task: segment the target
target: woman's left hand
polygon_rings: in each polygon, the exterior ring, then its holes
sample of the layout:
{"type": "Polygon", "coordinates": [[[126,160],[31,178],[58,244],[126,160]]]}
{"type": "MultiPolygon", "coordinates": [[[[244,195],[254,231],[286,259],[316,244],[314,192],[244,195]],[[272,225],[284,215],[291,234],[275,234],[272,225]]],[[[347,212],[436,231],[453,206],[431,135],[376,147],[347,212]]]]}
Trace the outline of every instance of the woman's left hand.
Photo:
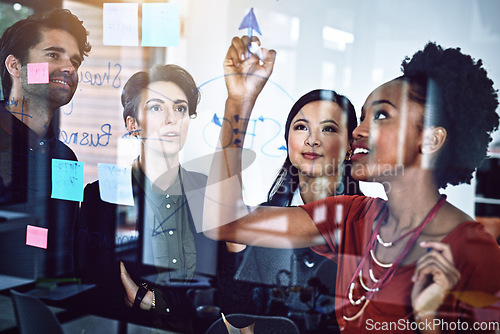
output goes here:
{"type": "Polygon", "coordinates": [[[454,288],[461,276],[460,273],[455,266],[453,256],[449,245],[444,243],[438,242],[425,241],[419,245],[431,250],[417,261],[415,272],[412,278],[414,284],[411,297],[413,310],[416,317],[434,315],[445,299],[447,292],[454,288]]]}

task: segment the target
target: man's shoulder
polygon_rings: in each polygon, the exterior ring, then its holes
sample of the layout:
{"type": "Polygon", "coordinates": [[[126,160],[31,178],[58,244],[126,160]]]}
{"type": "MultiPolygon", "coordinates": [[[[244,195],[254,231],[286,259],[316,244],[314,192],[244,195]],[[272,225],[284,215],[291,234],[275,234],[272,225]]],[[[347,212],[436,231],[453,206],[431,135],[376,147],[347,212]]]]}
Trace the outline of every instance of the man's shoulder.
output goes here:
{"type": "Polygon", "coordinates": [[[87,184],[84,189],[84,203],[87,202],[87,203],[92,202],[101,201],[100,196],[99,185],[99,181],[97,180],[95,181],[87,184]]]}
{"type": "Polygon", "coordinates": [[[28,133],[28,127],[23,123],[16,118],[11,112],[6,109],[3,101],[0,101],[0,132],[2,135],[13,136],[13,132],[15,132],[24,135],[28,133]]]}
{"type": "Polygon", "coordinates": [[[54,152],[52,157],[58,159],[70,160],[74,161],[78,161],[78,160],[75,153],[74,152],[70,147],[60,140],[54,136],[55,146],[54,152]]]}
{"type": "Polygon", "coordinates": [[[99,187],[99,180],[95,180],[94,182],[89,183],[85,186],[85,190],[91,192],[93,192],[98,191],[99,187]]]}
{"type": "Polygon", "coordinates": [[[101,197],[99,182],[97,179],[96,181],[87,184],[84,189],[84,198],[81,207],[82,212],[86,213],[91,212],[94,214],[98,214],[102,217],[110,217],[114,215],[117,211],[120,205],[104,201],[101,197]]]}

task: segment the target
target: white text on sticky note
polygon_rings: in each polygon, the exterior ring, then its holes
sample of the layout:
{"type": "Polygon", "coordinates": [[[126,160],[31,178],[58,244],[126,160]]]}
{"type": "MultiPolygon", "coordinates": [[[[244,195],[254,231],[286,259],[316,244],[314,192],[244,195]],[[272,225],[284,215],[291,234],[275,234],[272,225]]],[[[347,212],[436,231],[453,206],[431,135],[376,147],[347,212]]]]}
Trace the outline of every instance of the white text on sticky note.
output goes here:
{"type": "Polygon", "coordinates": [[[113,164],[98,163],[98,168],[99,188],[101,200],[115,204],[130,205],[134,205],[132,185],[132,175],[130,166],[121,166],[113,164]]]}
{"type": "Polygon", "coordinates": [[[138,46],[138,3],[103,3],[103,45],[126,46],[138,46]]]}
{"type": "Polygon", "coordinates": [[[142,46],[155,47],[179,46],[180,22],[179,5],[174,3],[144,3],[142,6],[142,46]]]}
{"type": "Polygon", "coordinates": [[[83,201],[84,173],[84,163],[76,161],[57,159],[52,159],[52,191],[51,198],[75,201],[83,201]]]}
{"type": "Polygon", "coordinates": [[[49,76],[48,63],[28,63],[27,66],[27,78],[28,84],[42,84],[49,83],[49,76]]]}
{"type": "Polygon", "coordinates": [[[34,226],[30,225],[27,225],[26,240],[26,245],[42,248],[47,249],[48,229],[34,226]]]}

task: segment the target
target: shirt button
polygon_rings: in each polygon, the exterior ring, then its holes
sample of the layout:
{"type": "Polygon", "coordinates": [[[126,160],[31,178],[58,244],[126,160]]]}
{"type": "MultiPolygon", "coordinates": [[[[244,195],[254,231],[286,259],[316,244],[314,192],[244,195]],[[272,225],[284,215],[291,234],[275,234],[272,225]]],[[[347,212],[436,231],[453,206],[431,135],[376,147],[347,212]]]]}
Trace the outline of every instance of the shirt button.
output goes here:
{"type": "Polygon", "coordinates": [[[169,313],[170,311],[170,309],[168,308],[166,308],[166,312],[169,313]]]}
{"type": "Polygon", "coordinates": [[[172,261],[175,265],[177,263],[177,259],[173,258],[175,259],[172,259],[172,261]]]}
{"type": "Polygon", "coordinates": [[[39,145],[42,146],[44,145],[44,142],[42,140],[39,145]]]}
{"type": "Polygon", "coordinates": [[[172,206],[169,204],[167,204],[166,207],[168,209],[172,206]]]}
{"type": "Polygon", "coordinates": [[[168,199],[170,196],[169,194],[165,194],[167,195],[164,197],[168,199]]]}
{"type": "Polygon", "coordinates": [[[170,230],[169,229],[168,234],[172,236],[174,233],[174,231],[170,230]]]}

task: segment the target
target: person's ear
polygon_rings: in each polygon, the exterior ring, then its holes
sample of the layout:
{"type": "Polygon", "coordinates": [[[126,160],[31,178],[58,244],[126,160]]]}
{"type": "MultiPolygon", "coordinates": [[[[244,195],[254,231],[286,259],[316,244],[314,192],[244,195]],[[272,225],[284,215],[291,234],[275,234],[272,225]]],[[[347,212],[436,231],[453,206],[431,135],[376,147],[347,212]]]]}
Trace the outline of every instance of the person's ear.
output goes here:
{"type": "Polygon", "coordinates": [[[5,61],[5,65],[7,70],[9,74],[15,77],[20,77],[21,65],[20,61],[14,56],[11,54],[9,55],[8,55],[5,61]]]}
{"type": "Polygon", "coordinates": [[[139,133],[140,130],[138,122],[136,119],[130,116],[127,116],[126,121],[127,131],[128,129],[129,134],[134,136],[137,137],[139,133]]]}
{"type": "Polygon", "coordinates": [[[424,130],[423,141],[420,147],[420,152],[423,154],[432,154],[438,152],[443,146],[446,140],[447,136],[447,132],[445,128],[441,127],[432,127],[424,130]]]}

